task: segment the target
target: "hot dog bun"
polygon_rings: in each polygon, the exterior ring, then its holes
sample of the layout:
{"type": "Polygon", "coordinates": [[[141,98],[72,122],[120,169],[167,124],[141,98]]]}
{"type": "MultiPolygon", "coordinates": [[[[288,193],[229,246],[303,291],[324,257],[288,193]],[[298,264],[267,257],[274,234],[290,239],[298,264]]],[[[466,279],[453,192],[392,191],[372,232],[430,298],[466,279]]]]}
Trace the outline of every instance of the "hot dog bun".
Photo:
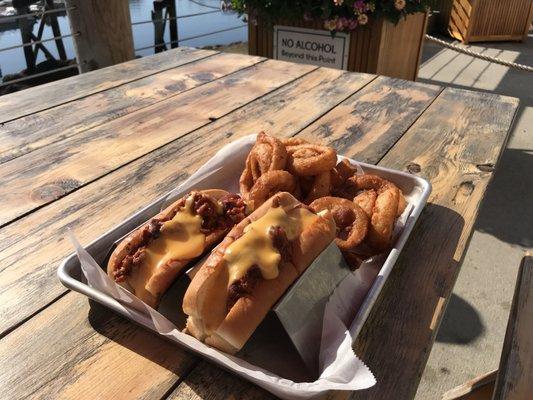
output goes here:
{"type": "Polygon", "coordinates": [[[204,234],[206,241],[193,237],[199,232],[186,232],[189,236],[189,242],[184,240],[182,246],[190,246],[190,239],[196,239],[196,245],[200,254],[187,254],[181,259],[170,259],[166,262],[154,265],[154,259],[164,248],[160,239],[165,228],[165,223],[171,221],[179,212],[184,210],[186,199],[198,194],[208,199],[216,205],[224,198],[230,195],[227,191],[216,189],[193,191],[186,196],[178,200],[134,231],[119,244],[113,252],[108,261],[107,272],[109,276],[122,286],[133,293],[143,301],[153,307],[157,306],[161,296],[189,263],[221,240],[233,225],[217,227],[204,234]],[[127,257],[131,259],[142,252],[142,248],[150,250],[156,255],[146,261],[146,250],[144,251],[143,260],[133,266],[129,265],[129,271],[124,273],[127,257]]]}
{"type": "Polygon", "coordinates": [[[310,211],[290,194],[283,192],[275,195],[232,229],[223,241],[216,247],[197,273],[188,288],[183,301],[183,310],[188,315],[187,326],[188,333],[212,346],[232,354],[242,347],[273,306],[312,262],[329,244],[335,237],[335,224],[330,214],[316,215],[310,211]],[[262,274],[253,278],[254,284],[250,292],[238,298],[233,305],[230,290],[233,281],[230,277],[232,272],[225,257],[228,247],[244,236],[246,227],[265,216],[277,207],[281,207],[287,213],[298,220],[297,209],[303,209],[302,222],[309,213],[308,219],[300,227],[295,237],[289,241],[291,258],[282,258],[277,267],[279,274],[274,278],[266,280],[262,274]]]}

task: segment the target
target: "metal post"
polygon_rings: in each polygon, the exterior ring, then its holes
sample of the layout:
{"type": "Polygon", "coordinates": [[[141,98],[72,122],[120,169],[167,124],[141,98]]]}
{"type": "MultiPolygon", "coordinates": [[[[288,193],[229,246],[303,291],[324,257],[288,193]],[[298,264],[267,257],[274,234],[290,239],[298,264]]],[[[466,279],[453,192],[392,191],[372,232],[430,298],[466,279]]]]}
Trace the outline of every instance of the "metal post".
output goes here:
{"type": "MultiPolygon", "coordinates": [[[[61,31],[57,19],[57,14],[49,14],[48,17],[49,18],[54,37],[61,36],[61,31]]],[[[58,53],[59,57],[62,61],[66,61],[67,57],[65,49],[63,42],[61,38],[55,40],[58,53]]],[[[52,0],[46,0],[46,6],[45,10],[56,8],[52,0]]],[[[44,15],[43,18],[47,18],[44,15]]]]}
{"type": "Polygon", "coordinates": [[[167,50],[165,43],[164,37],[166,24],[166,13],[163,13],[164,7],[164,3],[154,1],[153,4],[154,8],[151,12],[151,16],[154,26],[154,41],[155,53],[158,53],[167,50]]]}
{"type": "Polygon", "coordinates": [[[177,16],[176,5],[176,0],[167,0],[168,4],[167,8],[170,19],[169,22],[169,27],[171,44],[171,48],[175,48],[178,47],[178,25],[176,17],[177,16]]]}
{"type": "MultiPolygon", "coordinates": [[[[32,37],[33,25],[34,21],[27,18],[18,18],[18,24],[20,31],[23,44],[27,43],[31,43],[32,37]]],[[[33,71],[35,68],[35,59],[32,46],[27,46],[23,48],[28,72],[29,71],[33,71]]],[[[17,14],[20,15],[29,13],[30,11],[28,6],[24,6],[22,7],[16,7],[17,14]]]]}

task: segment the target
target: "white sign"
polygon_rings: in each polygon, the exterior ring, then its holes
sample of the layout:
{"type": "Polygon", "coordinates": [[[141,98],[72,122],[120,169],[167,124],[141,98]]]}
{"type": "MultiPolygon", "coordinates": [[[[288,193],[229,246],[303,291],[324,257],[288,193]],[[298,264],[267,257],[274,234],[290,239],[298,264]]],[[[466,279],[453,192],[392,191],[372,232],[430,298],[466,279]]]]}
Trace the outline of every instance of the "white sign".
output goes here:
{"type": "Polygon", "coordinates": [[[342,33],[337,33],[333,39],[330,32],[323,30],[318,30],[285,26],[275,26],[274,30],[273,51],[274,59],[306,64],[309,64],[346,70],[348,61],[350,36],[348,34],[342,33]]]}

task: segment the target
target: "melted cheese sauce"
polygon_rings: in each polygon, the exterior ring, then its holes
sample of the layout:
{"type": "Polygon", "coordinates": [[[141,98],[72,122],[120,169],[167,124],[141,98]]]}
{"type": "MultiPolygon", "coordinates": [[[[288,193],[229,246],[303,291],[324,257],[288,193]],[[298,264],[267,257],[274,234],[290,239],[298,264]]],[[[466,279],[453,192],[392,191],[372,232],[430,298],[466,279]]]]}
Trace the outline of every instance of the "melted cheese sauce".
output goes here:
{"type": "MultiPolygon", "coordinates": [[[[145,286],[148,282],[150,277],[160,268],[164,267],[169,261],[188,260],[199,256],[203,253],[205,246],[205,235],[200,232],[201,225],[203,221],[201,216],[192,214],[192,196],[186,200],[185,207],[176,213],[173,219],[165,222],[162,227],[160,236],[152,241],[149,246],[145,249],[145,258],[139,268],[135,268],[129,282],[137,294],[143,292],[147,292],[145,286]]],[[[152,293],[155,297],[158,294],[152,293]]]]}
{"type": "Polygon", "coordinates": [[[281,256],[277,250],[273,245],[272,240],[268,234],[271,227],[276,226],[282,227],[285,231],[289,241],[296,239],[304,229],[315,221],[319,217],[304,208],[297,208],[286,212],[281,206],[269,209],[265,215],[247,226],[246,227],[242,236],[230,245],[226,250],[224,256],[229,272],[229,285],[235,281],[243,277],[252,265],[257,265],[264,279],[274,279],[278,276],[279,272],[278,268],[281,256]]]}

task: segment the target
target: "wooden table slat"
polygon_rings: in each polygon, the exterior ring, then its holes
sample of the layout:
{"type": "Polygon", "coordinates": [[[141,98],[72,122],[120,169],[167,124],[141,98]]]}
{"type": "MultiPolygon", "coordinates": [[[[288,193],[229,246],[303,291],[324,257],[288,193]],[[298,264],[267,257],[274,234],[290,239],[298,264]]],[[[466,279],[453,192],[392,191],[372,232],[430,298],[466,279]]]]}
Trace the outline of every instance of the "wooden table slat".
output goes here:
{"type": "Polygon", "coordinates": [[[433,189],[429,202],[393,270],[356,343],[356,352],[374,373],[380,385],[354,395],[355,399],[413,398],[416,389],[445,309],[441,304],[449,299],[476,217],[482,199],[493,173],[475,167],[480,162],[496,165],[507,138],[518,103],[517,99],[447,88],[442,93],[414,125],[387,154],[379,165],[402,170],[416,171],[432,183],[433,189]],[[473,145],[482,141],[486,143],[477,147],[473,145]],[[375,332],[388,332],[384,336],[375,332]]]}
{"type": "Polygon", "coordinates": [[[76,134],[156,103],[265,60],[259,57],[250,57],[236,54],[220,53],[148,76],[62,105],[26,116],[0,126],[0,164],[55,142],[63,140],[76,134]]]}
{"type": "Polygon", "coordinates": [[[111,121],[2,164],[0,171],[0,196],[3,200],[0,210],[0,225],[5,224],[45,204],[52,202],[78,188],[180,137],[185,135],[266,94],[312,71],[317,67],[269,60],[201,86],[111,121]]]}
{"type": "Polygon", "coordinates": [[[34,398],[49,399],[69,398],[74,399],[120,399],[124,398],[147,399],[160,399],[182,375],[186,375],[197,362],[195,357],[152,333],[126,321],[97,303],[91,302],[79,295],[71,294],[60,299],[21,327],[15,335],[9,335],[0,340],[0,357],[3,366],[0,370],[0,398],[13,400],[34,398]]]}
{"type": "Polygon", "coordinates": [[[442,90],[440,86],[417,83],[384,77],[379,77],[364,89],[351,97],[303,131],[301,135],[309,140],[327,144],[334,147],[341,154],[356,158],[367,163],[377,163],[424,111],[442,90]]]}
{"type": "Polygon", "coordinates": [[[373,79],[371,75],[344,73],[332,70],[317,70],[240,110],[194,133],[189,139],[183,138],[166,146],[39,210],[7,226],[0,231],[0,332],[5,332],[51,301],[65,291],[56,278],[55,271],[60,260],[72,251],[71,245],[65,238],[66,227],[72,228],[83,243],[88,243],[135,211],[174,187],[200,165],[222,145],[240,136],[263,129],[295,134],[351,95],[373,79]],[[323,86],[335,83],[336,90],[323,95],[323,86]],[[34,227],[33,234],[28,236],[28,226],[34,227]]]}
{"type": "Polygon", "coordinates": [[[180,48],[105,68],[39,86],[0,97],[0,123],[6,122],[86,96],[124,84],[162,71],[216,54],[215,51],[182,47],[180,48]]]}

